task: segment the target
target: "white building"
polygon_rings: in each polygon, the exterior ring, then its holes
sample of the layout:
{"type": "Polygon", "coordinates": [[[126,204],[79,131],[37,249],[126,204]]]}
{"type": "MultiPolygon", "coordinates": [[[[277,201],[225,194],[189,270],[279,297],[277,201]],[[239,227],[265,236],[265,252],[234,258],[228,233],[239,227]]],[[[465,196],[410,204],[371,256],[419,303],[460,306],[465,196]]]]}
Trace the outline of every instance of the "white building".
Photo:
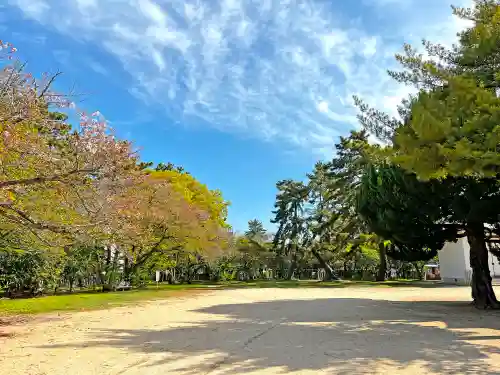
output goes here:
{"type": "MultiPolygon", "coordinates": [[[[469,245],[466,237],[464,237],[459,239],[456,243],[450,242],[445,244],[442,250],[438,251],[441,278],[443,282],[462,285],[469,285],[471,280],[472,270],[470,266],[469,249],[469,245]]],[[[489,264],[490,272],[492,277],[500,277],[500,264],[497,258],[490,253],[489,254],[489,264]]]]}

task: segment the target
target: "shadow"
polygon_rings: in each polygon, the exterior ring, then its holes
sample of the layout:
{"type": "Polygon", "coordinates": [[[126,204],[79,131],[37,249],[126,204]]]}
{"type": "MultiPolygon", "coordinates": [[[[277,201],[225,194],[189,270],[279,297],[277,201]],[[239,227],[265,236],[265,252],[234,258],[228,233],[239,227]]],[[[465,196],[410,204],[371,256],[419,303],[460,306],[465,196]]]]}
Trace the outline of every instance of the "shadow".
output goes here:
{"type": "Polygon", "coordinates": [[[307,370],[335,374],[373,374],[388,367],[394,373],[421,373],[425,371],[442,374],[498,374],[498,365],[495,371],[487,360],[490,355],[500,354],[500,314],[496,311],[478,311],[465,302],[398,302],[353,298],[336,298],[338,299],[282,300],[251,303],[218,305],[194,311],[199,321],[165,330],[136,330],[128,329],[93,331],[87,341],[71,344],[43,346],[49,348],[113,347],[146,354],[154,354],[151,361],[136,366],[166,366],[171,374],[208,374],[216,370],[217,374],[241,374],[275,368],[276,373],[285,374],[307,370]],[[193,360],[186,364],[189,358],[205,356],[202,360],[193,360]]]}
{"type": "Polygon", "coordinates": [[[282,288],[286,289],[301,288],[356,288],[363,287],[386,288],[429,288],[433,289],[440,288],[448,288],[459,287],[461,286],[445,284],[441,281],[408,281],[390,280],[381,282],[371,281],[358,281],[354,280],[332,281],[305,280],[287,281],[255,281],[250,280],[235,283],[219,284],[222,288],[229,289],[252,288],[250,289],[260,288],[264,289],[269,288],[282,288]]]}

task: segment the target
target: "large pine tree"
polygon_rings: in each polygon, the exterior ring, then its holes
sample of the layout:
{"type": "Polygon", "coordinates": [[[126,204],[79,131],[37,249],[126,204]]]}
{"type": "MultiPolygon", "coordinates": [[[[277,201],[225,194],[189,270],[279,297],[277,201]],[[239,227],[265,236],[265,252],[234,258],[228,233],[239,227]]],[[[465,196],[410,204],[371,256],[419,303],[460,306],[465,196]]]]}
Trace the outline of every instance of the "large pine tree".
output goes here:
{"type": "Polygon", "coordinates": [[[416,86],[418,93],[403,101],[399,109],[401,119],[391,117],[356,100],[362,112],[359,117],[363,126],[388,144],[383,153],[387,163],[399,166],[373,169],[365,179],[365,194],[361,199],[360,208],[372,223],[373,230],[383,233],[410,245],[410,251],[419,251],[420,245],[433,251],[446,240],[455,240],[461,236],[466,236],[470,246],[470,262],[473,273],[472,281],[473,299],[478,307],[499,306],[492,288],[488,264],[488,246],[492,247],[498,236],[498,223],[500,215],[500,100],[497,95],[500,84],[500,2],[496,0],[476,0],[473,9],[454,8],[454,14],[471,21],[472,26],[459,34],[459,44],[452,49],[423,41],[429,58],[425,58],[410,46],[406,45],[404,54],[396,56],[405,70],[389,74],[400,83],[416,86]]]}

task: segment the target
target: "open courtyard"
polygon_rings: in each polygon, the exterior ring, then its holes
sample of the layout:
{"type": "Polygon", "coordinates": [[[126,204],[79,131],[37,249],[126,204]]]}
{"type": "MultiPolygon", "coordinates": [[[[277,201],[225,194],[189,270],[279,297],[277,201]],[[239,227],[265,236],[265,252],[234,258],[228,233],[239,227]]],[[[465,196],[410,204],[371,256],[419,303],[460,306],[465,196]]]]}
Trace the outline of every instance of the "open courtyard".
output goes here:
{"type": "Polygon", "coordinates": [[[498,374],[500,370],[500,314],[495,311],[478,311],[469,305],[470,287],[439,287],[369,288],[361,287],[341,289],[316,288],[219,290],[105,310],[40,316],[23,324],[12,326],[0,341],[0,373],[9,375],[112,374],[134,375],[141,374],[197,375],[202,374],[370,374],[498,374]]]}

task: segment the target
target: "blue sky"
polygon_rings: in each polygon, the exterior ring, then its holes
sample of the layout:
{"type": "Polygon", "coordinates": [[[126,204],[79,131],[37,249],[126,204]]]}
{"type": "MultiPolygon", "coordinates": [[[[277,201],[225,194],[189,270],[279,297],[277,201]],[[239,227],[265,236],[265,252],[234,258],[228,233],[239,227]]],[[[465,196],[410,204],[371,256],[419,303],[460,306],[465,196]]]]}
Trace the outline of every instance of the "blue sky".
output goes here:
{"type": "MultiPolygon", "coordinates": [[[[80,107],[103,113],[119,135],[134,141],[145,161],[172,162],[183,166],[211,188],[222,190],[224,197],[232,202],[229,219],[236,230],[244,230],[249,219],[260,218],[268,228],[275,195],[275,183],[283,178],[303,179],[316,160],[332,157],[334,141],[357,126],[356,111],[352,104],[352,95],[356,94],[378,108],[394,113],[397,102],[411,90],[389,80],[385,69],[395,66],[394,53],[400,51],[403,41],[418,45],[423,38],[448,44],[455,42],[455,33],[465,25],[451,16],[450,0],[221,0],[7,0],[5,5],[0,5],[0,38],[16,45],[20,58],[27,61],[32,73],[64,71],[55,88],[66,91],[74,87],[80,107]]],[[[454,5],[467,5],[471,0],[454,0],[454,5]]]]}

